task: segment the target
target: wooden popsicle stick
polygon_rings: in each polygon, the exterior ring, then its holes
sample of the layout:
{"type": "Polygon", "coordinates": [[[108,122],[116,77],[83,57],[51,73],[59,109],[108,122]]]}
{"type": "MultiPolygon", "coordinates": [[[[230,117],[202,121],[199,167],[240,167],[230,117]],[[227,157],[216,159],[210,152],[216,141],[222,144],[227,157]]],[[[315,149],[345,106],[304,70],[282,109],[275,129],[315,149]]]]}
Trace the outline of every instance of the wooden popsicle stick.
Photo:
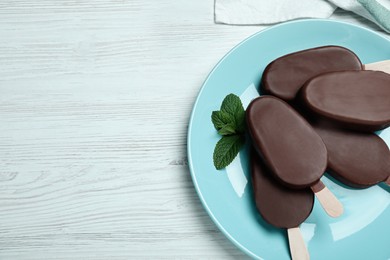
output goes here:
{"type": "Polygon", "coordinates": [[[287,229],[289,244],[290,252],[292,260],[309,260],[310,258],[309,253],[306,246],[301,233],[299,227],[294,227],[296,228],[291,228],[287,229]]]}
{"type": "Polygon", "coordinates": [[[373,70],[382,71],[390,74],[390,60],[385,60],[383,61],[382,61],[366,64],[363,65],[364,70],[373,70]]]}
{"type": "Polygon", "coordinates": [[[390,186],[390,175],[385,181],[386,184],[390,186]]]}
{"type": "Polygon", "coordinates": [[[335,196],[322,182],[322,180],[310,187],[314,193],[319,201],[321,205],[327,214],[332,217],[338,217],[342,215],[344,210],[342,205],[341,203],[335,196]]]}

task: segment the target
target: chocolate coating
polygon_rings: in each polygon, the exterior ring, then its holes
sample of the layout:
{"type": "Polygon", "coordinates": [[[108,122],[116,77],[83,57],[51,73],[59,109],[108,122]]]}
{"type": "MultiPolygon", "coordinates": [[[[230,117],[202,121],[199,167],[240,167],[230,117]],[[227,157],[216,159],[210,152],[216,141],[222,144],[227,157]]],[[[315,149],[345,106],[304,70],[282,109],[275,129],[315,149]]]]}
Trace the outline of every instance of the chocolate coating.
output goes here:
{"type": "Polygon", "coordinates": [[[253,141],[254,146],[272,172],[278,180],[288,187],[298,189],[311,186],[319,180],[325,171],[327,163],[327,150],[321,138],[304,118],[296,112],[293,108],[283,101],[277,98],[270,96],[261,96],[251,102],[246,111],[246,116],[248,127],[248,131],[253,141]]]}
{"type": "Polygon", "coordinates": [[[333,71],[354,70],[362,70],[362,65],[358,57],[351,51],[345,48],[337,46],[325,46],[323,47],[313,48],[289,54],[276,59],[267,66],[263,74],[261,86],[263,94],[270,94],[280,98],[286,101],[290,101],[294,99],[302,85],[309,79],[320,74],[333,71]]]}
{"type": "Polygon", "coordinates": [[[352,187],[359,188],[365,188],[383,182],[390,174],[390,152],[388,146],[381,138],[374,134],[368,133],[364,133],[348,130],[338,129],[322,122],[323,123],[313,125],[314,128],[324,141],[328,151],[328,170],[330,174],[340,181],[352,187]]]}
{"type": "Polygon", "coordinates": [[[258,156],[254,150],[252,150],[251,157],[251,168],[252,184],[254,191],[254,195],[256,206],[263,219],[273,226],[281,228],[291,228],[298,227],[310,214],[313,208],[314,200],[314,194],[310,189],[294,190],[281,186],[278,182],[273,179],[268,169],[258,156]]]}
{"type": "Polygon", "coordinates": [[[390,126],[390,74],[377,71],[345,71],[341,72],[335,72],[323,74],[309,80],[302,88],[302,99],[310,110],[319,115],[334,121],[342,126],[347,128],[365,131],[376,131],[390,126]]]}

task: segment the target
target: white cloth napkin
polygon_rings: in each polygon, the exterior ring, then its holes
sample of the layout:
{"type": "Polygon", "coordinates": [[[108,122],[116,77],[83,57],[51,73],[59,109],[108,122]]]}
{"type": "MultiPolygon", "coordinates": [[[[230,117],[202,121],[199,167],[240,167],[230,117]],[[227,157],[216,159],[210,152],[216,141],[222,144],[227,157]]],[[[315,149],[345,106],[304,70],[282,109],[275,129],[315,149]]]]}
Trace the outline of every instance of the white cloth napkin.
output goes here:
{"type": "Polygon", "coordinates": [[[323,0],[215,0],[215,18],[217,23],[234,24],[269,24],[281,22],[299,18],[322,18],[329,17],[337,7],[332,4],[323,0]]]}
{"type": "Polygon", "coordinates": [[[254,24],[271,24],[301,18],[328,18],[334,11],[338,7],[354,12],[378,24],[383,29],[390,32],[390,0],[297,0],[215,0],[215,19],[216,23],[245,25],[254,24]]]}

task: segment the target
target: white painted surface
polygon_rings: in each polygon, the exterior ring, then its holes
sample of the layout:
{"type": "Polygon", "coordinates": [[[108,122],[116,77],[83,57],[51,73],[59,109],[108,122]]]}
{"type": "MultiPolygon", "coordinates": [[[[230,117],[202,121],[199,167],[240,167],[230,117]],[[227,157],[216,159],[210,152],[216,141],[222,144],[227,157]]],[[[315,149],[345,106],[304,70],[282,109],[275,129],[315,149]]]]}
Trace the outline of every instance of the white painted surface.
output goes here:
{"type": "MultiPolygon", "coordinates": [[[[240,259],[246,257],[221,234],[203,209],[194,189],[186,162],[186,132],[191,109],[201,85],[208,73],[221,57],[241,40],[265,27],[257,26],[230,26],[214,24],[213,1],[167,1],[114,0],[108,1],[52,1],[2,0],[0,4],[0,253],[0,259],[190,259],[240,259]]],[[[364,25],[372,29],[378,29],[375,25],[350,14],[338,11],[332,18],[364,25]]]]}

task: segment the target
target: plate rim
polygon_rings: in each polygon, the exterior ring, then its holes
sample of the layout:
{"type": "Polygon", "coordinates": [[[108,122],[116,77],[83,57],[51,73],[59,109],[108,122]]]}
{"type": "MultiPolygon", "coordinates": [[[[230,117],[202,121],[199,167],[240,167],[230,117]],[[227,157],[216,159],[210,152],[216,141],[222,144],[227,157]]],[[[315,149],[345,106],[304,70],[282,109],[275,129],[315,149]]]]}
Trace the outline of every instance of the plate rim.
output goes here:
{"type": "Polygon", "coordinates": [[[238,48],[248,41],[257,36],[268,31],[276,28],[285,26],[290,24],[301,23],[306,24],[304,23],[318,22],[322,23],[339,24],[345,25],[357,28],[361,30],[366,31],[382,38],[390,43],[390,38],[386,37],[382,35],[377,32],[363,26],[343,21],[327,19],[315,18],[309,18],[305,19],[300,19],[289,21],[284,22],[268,27],[257,32],[249,36],[237,44],[225,54],[222,57],[214,66],[207,76],[205,80],[204,80],[193,105],[191,113],[187,130],[187,150],[188,164],[191,176],[195,189],[203,207],[206,211],[214,223],[223,234],[237,247],[242,251],[251,257],[258,259],[264,259],[259,256],[247,248],[234,238],[222,225],[214,215],[212,211],[208,206],[199,187],[194,169],[193,168],[193,163],[191,153],[191,140],[193,125],[193,120],[195,115],[195,111],[198,106],[199,101],[200,97],[204,90],[211,76],[214,72],[225,59],[233,52],[238,48]]]}

